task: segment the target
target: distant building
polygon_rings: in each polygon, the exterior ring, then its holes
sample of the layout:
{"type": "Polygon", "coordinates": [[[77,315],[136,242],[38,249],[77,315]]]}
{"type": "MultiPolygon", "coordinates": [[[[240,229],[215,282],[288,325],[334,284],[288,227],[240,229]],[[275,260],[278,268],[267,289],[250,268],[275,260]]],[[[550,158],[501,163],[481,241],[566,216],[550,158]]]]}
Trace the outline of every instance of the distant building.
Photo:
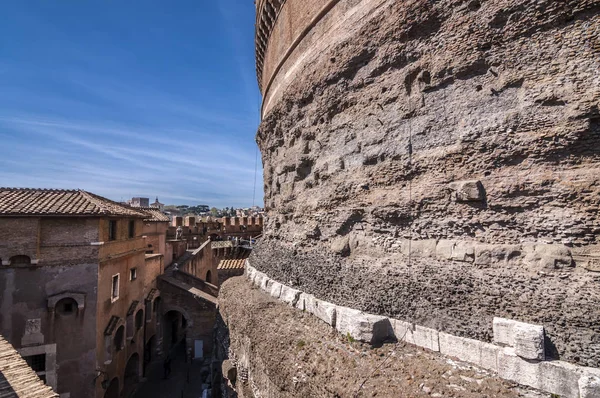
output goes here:
{"type": "Polygon", "coordinates": [[[154,203],[150,204],[150,207],[159,209],[162,213],[164,210],[164,204],[159,202],[158,197],[156,197],[156,199],[154,203]]]}
{"type": "Polygon", "coordinates": [[[150,207],[149,200],[149,198],[137,197],[133,197],[129,202],[130,206],[135,207],[150,207]]]}

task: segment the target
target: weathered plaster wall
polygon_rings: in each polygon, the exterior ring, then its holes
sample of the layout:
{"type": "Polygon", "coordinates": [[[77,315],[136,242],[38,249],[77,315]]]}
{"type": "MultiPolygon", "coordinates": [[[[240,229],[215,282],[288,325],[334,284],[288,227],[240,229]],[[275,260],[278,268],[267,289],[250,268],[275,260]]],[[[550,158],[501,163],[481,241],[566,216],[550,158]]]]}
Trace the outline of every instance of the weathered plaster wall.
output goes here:
{"type": "Polygon", "coordinates": [[[166,232],[168,228],[168,223],[164,222],[148,222],[143,224],[142,235],[146,236],[145,241],[147,247],[146,251],[151,251],[154,253],[158,253],[162,254],[166,256],[166,232]]]}
{"type": "MultiPolygon", "coordinates": [[[[194,295],[194,293],[161,279],[159,285],[164,304],[162,311],[164,315],[171,311],[175,311],[183,315],[186,321],[186,329],[179,332],[185,333],[187,354],[189,359],[200,354],[194,352],[195,348],[194,340],[203,340],[203,351],[202,356],[205,358],[210,356],[213,346],[213,328],[215,323],[216,309],[216,300],[213,295],[210,301],[194,295]]],[[[193,284],[184,286],[190,287],[194,286],[195,288],[214,292],[214,286],[205,285],[201,280],[196,280],[193,284]]],[[[170,342],[167,335],[169,331],[165,330],[165,345],[166,349],[170,349],[170,342]]],[[[191,282],[185,275],[180,275],[181,279],[191,282]]]]}
{"type": "MultiPolygon", "coordinates": [[[[344,16],[313,27],[314,32],[328,32],[315,41],[308,34],[278,73],[266,94],[263,119],[257,138],[263,156],[267,218],[263,241],[252,253],[251,263],[274,279],[284,281],[337,304],[415,322],[457,335],[490,341],[493,315],[545,325],[553,357],[588,366],[600,366],[600,329],[595,321],[600,315],[600,250],[596,241],[600,232],[598,176],[600,169],[600,42],[600,2],[593,0],[559,2],[514,0],[476,1],[341,1],[332,8],[330,16],[344,16]]],[[[269,44],[287,37],[283,33],[271,37],[269,44]]]]}

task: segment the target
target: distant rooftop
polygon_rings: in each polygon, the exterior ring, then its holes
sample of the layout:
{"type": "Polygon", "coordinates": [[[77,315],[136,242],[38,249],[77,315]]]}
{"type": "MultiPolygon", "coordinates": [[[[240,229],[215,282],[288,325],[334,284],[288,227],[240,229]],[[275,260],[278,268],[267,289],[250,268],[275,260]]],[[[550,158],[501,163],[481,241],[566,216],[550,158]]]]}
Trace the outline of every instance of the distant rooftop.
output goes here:
{"type": "Polygon", "coordinates": [[[27,363],[13,347],[10,343],[0,336],[0,397],[9,398],[58,398],[58,394],[53,391],[51,387],[45,385],[35,372],[31,369],[27,363]]]}
{"type": "Polygon", "coordinates": [[[147,218],[144,218],[144,222],[170,222],[170,218],[165,214],[158,209],[159,208],[149,207],[141,207],[135,209],[147,215],[147,218]]]}
{"type": "Polygon", "coordinates": [[[113,216],[144,217],[145,214],[126,206],[83,190],[42,189],[24,188],[0,188],[0,216],[113,216]]]}

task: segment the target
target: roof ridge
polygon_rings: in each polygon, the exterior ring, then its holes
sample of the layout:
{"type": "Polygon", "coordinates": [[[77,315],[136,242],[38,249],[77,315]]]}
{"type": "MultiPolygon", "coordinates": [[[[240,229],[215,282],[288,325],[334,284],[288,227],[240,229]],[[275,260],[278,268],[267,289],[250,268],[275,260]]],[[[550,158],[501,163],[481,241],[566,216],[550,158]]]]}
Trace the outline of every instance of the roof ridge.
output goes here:
{"type": "Polygon", "coordinates": [[[101,203],[99,199],[95,197],[91,193],[84,190],[78,189],[78,192],[85,198],[91,202],[95,205],[100,208],[100,213],[103,214],[108,214],[109,212],[105,205],[101,203]]]}
{"type": "Polygon", "coordinates": [[[7,191],[29,191],[60,192],[71,192],[73,193],[79,191],[78,189],[73,189],[51,188],[38,188],[18,187],[0,187],[0,190],[7,191]]]}
{"type": "Polygon", "coordinates": [[[100,196],[84,190],[79,189],[78,191],[85,197],[101,209],[101,214],[112,214],[111,210],[102,202],[109,202],[114,205],[127,210],[131,210],[141,216],[145,216],[146,215],[137,211],[132,207],[123,205],[117,202],[111,200],[107,198],[100,196]]]}
{"type": "Polygon", "coordinates": [[[80,189],[47,189],[25,188],[0,188],[0,216],[28,216],[39,215],[58,216],[62,215],[73,216],[117,216],[141,218],[147,217],[145,212],[125,206],[106,198],[80,189]]]}

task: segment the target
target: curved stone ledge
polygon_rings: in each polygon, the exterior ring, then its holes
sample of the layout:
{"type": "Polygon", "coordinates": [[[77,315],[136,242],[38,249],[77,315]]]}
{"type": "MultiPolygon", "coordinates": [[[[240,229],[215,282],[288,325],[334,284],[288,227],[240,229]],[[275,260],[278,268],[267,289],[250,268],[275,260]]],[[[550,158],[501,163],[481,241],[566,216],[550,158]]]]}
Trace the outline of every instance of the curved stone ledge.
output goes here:
{"type": "Polygon", "coordinates": [[[587,398],[600,397],[600,369],[579,366],[563,361],[532,360],[527,358],[533,352],[541,358],[539,340],[541,335],[543,348],[543,327],[500,318],[494,318],[494,341],[503,345],[499,345],[453,335],[415,324],[329,303],[270,279],[267,275],[255,269],[247,259],[245,269],[245,275],[250,282],[272,296],[285,302],[289,305],[312,314],[345,335],[357,340],[373,344],[397,341],[402,341],[464,361],[493,372],[502,378],[566,398],[587,398]]]}

